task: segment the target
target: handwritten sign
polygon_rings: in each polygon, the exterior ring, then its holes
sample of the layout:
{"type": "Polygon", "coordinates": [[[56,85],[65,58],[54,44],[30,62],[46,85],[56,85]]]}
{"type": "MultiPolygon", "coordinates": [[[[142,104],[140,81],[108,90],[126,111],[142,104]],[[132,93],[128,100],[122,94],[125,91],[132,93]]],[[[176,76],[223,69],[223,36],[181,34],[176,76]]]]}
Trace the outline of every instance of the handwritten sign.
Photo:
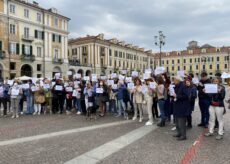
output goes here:
{"type": "Polygon", "coordinates": [[[131,83],[132,81],[132,77],[126,77],[125,80],[127,83],[131,83]]]}
{"type": "Polygon", "coordinates": [[[147,74],[151,74],[152,73],[152,69],[145,69],[145,73],[147,74]]]}
{"type": "Polygon", "coordinates": [[[185,77],[185,71],[183,70],[179,70],[181,71],[177,71],[177,76],[184,77],[185,77]]]}
{"type": "Polygon", "coordinates": [[[81,74],[75,74],[75,78],[78,79],[80,79],[81,78],[81,74]]]}
{"type": "Polygon", "coordinates": [[[170,96],[173,96],[175,93],[175,88],[174,90],[175,87],[176,86],[171,84],[169,87],[169,92],[170,96]]]}
{"type": "Polygon", "coordinates": [[[72,71],[67,71],[67,74],[68,76],[72,76],[73,72],[72,74],[72,71]]]}
{"type": "Polygon", "coordinates": [[[19,89],[17,89],[13,88],[11,91],[11,95],[14,96],[18,96],[19,94],[19,89]]]}
{"type": "Polygon", "coordinates": [[[126,75],[127,74],[127,70],[122,70],[121,73],[122,75],[126,75]]]}
{"type": "Polygon", "coordinates": [[[218,85],[216,84],[204,84],[205,88],[205,93],[208,93],[213,94],[218,93],[218,85]]]}
{"type": "Polygon", "coordinates": [[[120,75],[119,76],[119,80],[123,80],[122,81],[126,78],[124,76],[120,75]]]}
{"type": "Polygon", "coordinates": [[[114,90],[118,89],[118,85],[117,84],[113,84],[112,87],[112,89],[116,89],[114,90]]]}
{"type": "Polygon", "coordinates": [[[7,83],[8,85],[12,86],[14,82],[13,80],[8,80],[7,83]]]}
{"type": "Polygon", "coordinates": [[[30,85],[28,84],[23,84],[22,87],[24,89],[29,89],[30,87],[30,85]]]}
{"type": "Polygon", "coordinates": [[[146,73],[143,75],[143,79],[146,80],[150,78],[151,76],[151,74],[150,73],[146,73]]]}
{"type": "Polygon", "coordinates": [[[114,85],[114,80],[107,80],[107,84],[111,86],[114,85]]]}
{"type": "Polygon", "coordinates": [[[63,90],[63,86],[57,85],[55,87],[56,92],[57,91],[62,91],[63,90]]]}
{"type": "Polygon", "coordinates": [[[32,92],[34,92],[39,91],[39,87],[33,86],[31,88],[32,92]]]}
{"type": "Polygon", "coordinates": [[[138,77],[139,73],[136,71],[132,71],[132,77],[138,77]]]}
{"type": "Polygon", "coordinates": [[[134,89],[135,85],[134,87],[134,83],[128,83],[128,89],[134,89]]]}
{"type": "Polygon", "coordinates": [[[97,82],[98,81],[97,76],[96,74],[93,74],[91,75],[92,79],[93,82],[97,82]]]}
{"type": "Polygon", "coordinates": [[[96,93],[101,94],[103,93],[103,88],[96,88],[96,93]]]}
{"type": "Polygon", "coordinates": [[[90,79],[90,77],[89,76],[85,76],[84,79],[84,81],[89,81],[90,79]]]}
{"type": "Polygon", "coordinates": [[[150,82],[149,85],[150,88],[152,89],[156,89],[156,83],[154,82],[150,82]]]}
{"type": "Polygon", "coordinates": [[[66,91],[69,92],[73,92],[73,88],[71,87],[66,87],[66,91]]]}
{"type": "Polygon", "coordinates": [[[155,70],[155,75],[157,75],[165,73],[165,68],[163,67],[157,67],[155,70]]]}
{"type": "Polygon", "coordinates": [[[141,92],[144,94],[148,92],[148,90],[147,86],[141,86],[141,92]]]}
{"type": "Polygon", "coordinates": [[[50,84],[45,84],[44,83],[43,88],[48,89],[50,89],[50,84]]]}
{"type": "Polygon", "coordinates": [[[111,78],[114,78],[112,79],[117,78],[117,74],[116,73],[112,73],[111,76],[111,78]]]}

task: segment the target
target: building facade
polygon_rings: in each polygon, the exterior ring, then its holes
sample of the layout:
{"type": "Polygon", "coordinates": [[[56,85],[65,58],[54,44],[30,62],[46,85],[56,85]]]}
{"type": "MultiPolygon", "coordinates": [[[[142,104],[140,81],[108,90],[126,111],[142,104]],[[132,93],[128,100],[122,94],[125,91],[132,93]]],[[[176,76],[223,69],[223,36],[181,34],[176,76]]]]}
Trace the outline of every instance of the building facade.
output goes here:
{"type": "Polygon", "coordinates": [[[49,9],[45,9],[39,6],[39,4],[35,2],[31,3],[26,0],[0,0],[0,75],[3,79],[7,77],[12,78],[26,75],[32,77],[52,77],[56,72],[65,73],[68,69],[68,23],[70,19],[62,15],[58,14],[57,9],[53,8],[49,9]]]}
{"type": "Polygon", "coordinates": [[[115,72],[119,73],[123,70],[127,70],[130,72],[133,70],[139,71],[143,71],[151,67],[154,61],[154,57],[151,51],[145,51],[144,48],[139,48],[138,46],[134,46],[130,44],[126,44],[126,43],[122,41],[118,41],[116,38],[108,40],[104,38],[104,34],[100,34],[96,36],[88,36],[80,38],[74,39],[69,40],[69,46],[68,48],[70,69],[74,72],[82,73],[87,75],[91,73],[103,74],[107,74],[115,72]]]}
{"type": "MultiPolygon", "coordinates": [[[[187,73],[200,74],[203,72],[207,72],[210,77],[214,76],[223,72],[229,72],[230,70],[230,61],[229,59],[230,47],[215,47],[208,44],[206,44],[202,46],[198,46],[198,43],[195,41],[191,41],[188,46],[186,50],[179,51],[175,51],[163,53],[161,54],[162,60],[162,66],[166,67],[167,72],[171,74],[172,75],[176,75],[178,71],[183,70],[187,73]]],[[[160,53],[156,54],[155,53],[156,65],[159,65],[159,59],[160,53]]]]}

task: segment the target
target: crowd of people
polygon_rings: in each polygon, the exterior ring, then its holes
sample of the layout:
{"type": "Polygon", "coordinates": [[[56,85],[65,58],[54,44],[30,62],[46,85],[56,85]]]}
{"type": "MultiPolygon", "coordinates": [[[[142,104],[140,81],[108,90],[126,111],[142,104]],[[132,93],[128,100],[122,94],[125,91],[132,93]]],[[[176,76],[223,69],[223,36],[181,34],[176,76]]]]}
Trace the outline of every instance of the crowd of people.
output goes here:
{"type": "MultiPolygon", "coordinates": [[[[90,77],[82,78],[80,74],[63,79],[56,75],[54,79],[42,78],[38,79],[20,80],[16,79],[12,81],[6,80],[0,82],[0,104],[3,108],[2,116],[7,116],[7,114],[12,114],[12,118],[19,118],[21,114],[32,115],[39,115],[48,113],[55,114],[68,114],[87,115],[88,109],[95,109],[96,116],[103,117],[109,113],[117,117],[124,117],[124,119],[131,119],[135,121],[143,122],[144,118],[143,110],[148,114],[148,120],[144,125],[149,126],[154,124],[155,120],[159,120],[157,126],[162,127],[166,126],[166,122],[173,120],[176,127],[176,132],[175,136],[179,141],[187,139],[186,132],[188,128],[192,128],[192,113],[194,110],[197,97],[201,114],[201,118],[200,127],[209,128],[209,132],[205,135],[208,137],[214,135],[214,128],[218,126],[218,134],[215,139],[219,140],[223,138],[224,130],[224,123],[223,116],[226,112],[225,103],[225,88],[222,84],[220,77],[209,79],[206,73],[201,73],[201,79],[191,74],[189,75],[168,77],[166,73],[162,73],[157,75],[150,73],[140,76],[137,75],[129,77],[113,73],[112,75],[106,76],[91,75],[90,77]],[[215,84],[217,87],[217,91],[213,93],[207,92],[205,84],[215,84]],[[24,101],[26,101],[26,111],[23,110],[24,101]]],[[[92,120],[93,115],[90,115],[92,120]]]]}

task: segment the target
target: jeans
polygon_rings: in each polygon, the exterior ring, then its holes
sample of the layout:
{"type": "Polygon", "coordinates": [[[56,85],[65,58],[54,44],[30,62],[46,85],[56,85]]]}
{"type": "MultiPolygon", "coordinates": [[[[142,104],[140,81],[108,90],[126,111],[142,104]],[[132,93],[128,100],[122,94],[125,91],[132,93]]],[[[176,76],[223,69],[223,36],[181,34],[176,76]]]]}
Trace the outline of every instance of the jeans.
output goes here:
{"type": "Polygon", "coordinates": [[[77,112],[81,112],[82,113],[81,103],[81,99],[76,99],[76,105],[75,103],[76,110],[77,112]]]}
{"type": "Polygon", "coordinates": [[[117,112],[116,105],[116,100],[110,100],[109,103],[109,112],[116,113],[117,112]]]}
{"type": "Polygon", "coordinates": [[[7,98],[1,97],[0,100],[0,104],[3,104],[3,109],[4,107],[3,114],[3,115],[7,115],[7,98]]]}
{"type": "Polygon", "coordinates": [[[163,100],[158,100],[158,104],[160,111],[161,121],[165,121],[166,119],[165,106],[165,101],[163,100]]]}
{"type": "Polygon", "coordinates": [[[201,124],[204,125],[208,125],[209,121],[209,113],[210,101],[207,99],[199,99],[199,105],[201,113],[201,124]]]}
{"type": "Polygon", "coordinates": [[[68,98],[70,99],[66,99],[66,110],[70,112],[71,112],[72,108],[72,98],[68,98]]]}
{"type": "Polygon", "coordinates": [[[32,95],[28,95],[27,97],[26,95],[27,107],[27,114],[32,114],[33,112],[33,96],[32,95]]]}
{"type": "Polygon", "coordinates": [[[123,100],[118,100],[118,114],[121,115],[123,114],[121,113],[125,113],[126,108],[125,104],[123,100]]]}

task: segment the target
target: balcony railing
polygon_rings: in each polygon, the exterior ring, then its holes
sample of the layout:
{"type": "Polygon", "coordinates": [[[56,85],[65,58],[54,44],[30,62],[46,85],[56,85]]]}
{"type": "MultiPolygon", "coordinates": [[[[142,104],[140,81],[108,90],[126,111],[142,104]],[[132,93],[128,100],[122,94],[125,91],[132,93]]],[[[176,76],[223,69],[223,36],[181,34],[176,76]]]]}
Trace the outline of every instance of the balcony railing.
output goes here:
{"type": "Polygon", "coordinates": [[[21,58],[22,61],[27,61],[34,62],[35,60],[35,55],[22,55],[21,58]]]}
{"type": "Polygon", "coordinates": [[[5,51],[0,51],[0,59],[4,59],[5,57],[5,51]]]}
{"type": "Polygon", "coordinates": [[[92,67],[92,64],[82,63],[79,62],[79,60],[69,60],[69,65],[73,66],[86,67],[92,67]]]}
{"type": "Polygon", "coordinates": [[[58,60],[58,58],[54,58],[53,60],[53,64],[63,64],[63,59],[59,58],[58,60]]]}
{"type": "Polygon", "coordinates": [[[30,36],[22,35],[22,40],[33,42],[34,41],[34,37],[30,36]]]}

